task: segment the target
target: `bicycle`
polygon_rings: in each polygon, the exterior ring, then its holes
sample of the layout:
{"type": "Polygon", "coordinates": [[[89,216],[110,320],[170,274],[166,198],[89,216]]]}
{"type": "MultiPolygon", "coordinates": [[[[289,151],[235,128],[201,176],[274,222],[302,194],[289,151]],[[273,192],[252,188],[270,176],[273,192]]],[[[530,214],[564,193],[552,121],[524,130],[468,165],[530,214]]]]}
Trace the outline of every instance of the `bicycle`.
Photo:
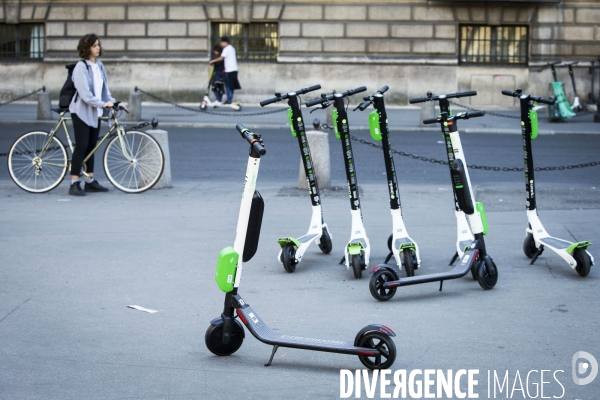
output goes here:
{"type": "MultiPolygon", "coordinates": [[[[89,177],[86,171],[86,161],[100,148],[104,142],[108,141],[103,158],[103,164],[106,175],[113,186],[127,193],[141,193],[153,187],[161,177],[164,166],[164,157],[161,147],[155,139],[145,132],[134,130],[151,124],[146,122],[128,131],[118,121],[122,108],[117,101],[111,109],[108,117],[101,117],[101,120],[112,121],[110,129],[98,142],[96,146],[83,160],[82,175],[89,177]]],[[[53,108],[61,116],[56,126],[50,132],[34,131],[26,133],[17,139],[11,147],[8,156],[8,170],[13,181],[22,189],[31,193],[45,193],[57,187],[62,181],[70,168],[70,162],[65,145],[58,139],[57,135],[60,129],[64,129],[71,155],[75,149],[65,121],[71,120],[66,109],[53,108]]],[[[151,125],[156,126],[158,122],[154,119],[151,125]]]]}

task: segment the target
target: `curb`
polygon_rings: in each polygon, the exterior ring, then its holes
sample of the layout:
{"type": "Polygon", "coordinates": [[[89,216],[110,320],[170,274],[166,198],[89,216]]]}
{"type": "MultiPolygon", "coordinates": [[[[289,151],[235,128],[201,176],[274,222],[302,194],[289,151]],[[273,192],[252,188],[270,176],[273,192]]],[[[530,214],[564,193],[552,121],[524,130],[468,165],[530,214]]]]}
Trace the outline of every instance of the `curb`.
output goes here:
{"type": "MultiPolygon", "coordinates": [[[[236,124],[230,123],[192,122],[159,122],[159,127],[168,128],[187,128],[210,129],[234,129],[236,124]]],[[[466,128],[461,130],[461,133],[498,134],[510,134],[521,135],[521,131],[517,129],[489,128],[466,128]]],[[[540,129],[538,133],[540,135],[578,134],[583,135],[595,135],[600,134],[600,125],[597,132],[583,131],[561,131],[540,129]]],[[[390,132],[440,132],[439,128],[431,127],[390,127],[390,132]]],[[[244,126],[250,129],[289,129],[289,125],[285,124],[268,124],[244,123],[244,126]]],[[[25,121],[0,121],[0,125],[15,124],[56,124],[57,120],[29,120],[25,121]]],[[[369,126],[353,126],[351,131],[369,131],[369,126]]],[[[145,121],[126,121],[123,125],[136,125],[145,121]]]]}

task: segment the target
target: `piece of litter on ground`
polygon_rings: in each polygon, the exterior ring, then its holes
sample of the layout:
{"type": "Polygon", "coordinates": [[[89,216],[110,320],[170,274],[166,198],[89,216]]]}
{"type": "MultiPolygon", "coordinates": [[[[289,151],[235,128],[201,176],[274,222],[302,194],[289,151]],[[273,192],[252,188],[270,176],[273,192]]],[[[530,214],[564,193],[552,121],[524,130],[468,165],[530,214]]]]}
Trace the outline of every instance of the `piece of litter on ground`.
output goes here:
{"type": "Polygon", "coordinates": [[[502,200],[504,199],[499,199],[500,202],[504,201],[502,200]]]}
{"type": "Polygon", "coordinates": [[[58,199],[57,201],[67,202],[71,201],[71,199],[58,199]]]}
{"type": "Polygon", "coordinates": [[[129,305],[126,307],[133,309],[149,313],[156,313],[159,311],[146,308],[136,305],[129,305]]]}
{"type": "Polygon", "coordinates": [[[437,141],[438,144],[443,144],[446,142],[442,141],[437,141]]]}
{"type": "Polygon", "coordinates": [[[449,190],[446,188],[438,188],[438,190],[449,190]]]}

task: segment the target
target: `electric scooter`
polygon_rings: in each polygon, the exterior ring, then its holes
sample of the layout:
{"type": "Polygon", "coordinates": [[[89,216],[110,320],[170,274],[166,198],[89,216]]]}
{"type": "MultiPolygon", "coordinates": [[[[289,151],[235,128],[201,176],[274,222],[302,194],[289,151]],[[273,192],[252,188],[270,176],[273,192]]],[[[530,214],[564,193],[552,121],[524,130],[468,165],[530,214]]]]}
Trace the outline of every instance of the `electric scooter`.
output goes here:
{"type": "Polygon", "coordinates": [[[419,249],[417,244],[408,234],[403,220],[398,185],[393,155],[391,151],[391,145],[388,121],[383,95],[390,87],[384,86],[371,96],[365,96],[362,103],[353,110],[357,110],[363,111],[373,104],[374,110],[369,115],[369,124],[371,136],[374,140],[382,142],[383,153],[387,179],[391,213],[392,217],[392,228],[393,232],[388,239],[388,246],[390,252],[383,263],[387,264],[393,256],[399,269],[405,268],[406,276],[414,276],[414,270],[418,268],[420,264],[419,249]]]}
{"type": "Polygon", "coordinates": [[[278,348],[282,347],[356,355],[365,367],[371,369],[389,369],[395,361],[396,353],[395,344],[391,338],[396,334],[386,326],[373,324],[367,326],[360,330],[353,341],[319,339],[284,333],[272,330],[253,308],[243,300],[239,293],[243,263],[250,261],[257,250],[264,208],[264,201],[256,189],[256,185],[261,157],[266,154],[261,135],[251,132],[239,123],[236,128],[250,145],[250,151],[235,238],[233,246],[226,247],[220,252],[217,263],[215,278],[218,286],[225,294],[224,310],[221,316],[212,320],[205,334],[205,344],[212,353],[218,356],[226,356],[235,353],[241,346],[245,337],[245,333],[240,320],[255,338],[262,342],[273,346],[271,356],[265,366],[270,366],[278,348]],[[239,320],[234,316],[235,311],[239,320]]]}
{"type": "Polygon", "coordinates": [[[550,94],[555,101],[553,104],[548,106],[548,111],[549,121],[554,122],[560,122],[564,120],[572,118],[575,114],[571,109],[571,105],[569,104],[564,91],[564,86],[563,82],[559,82],[557,76],[556,65],[561,63],[561,61],[557,61],[546,64],[550,67],[552,75],[554,81],[550,83],[550,94]]]}
{"type": "Polygon", "coordinates": [[[583,110],[583,106],[580,103],[579,97],[577,92],[576,85],[573,68],[573,65],[577,64],[579,62],[573,62],[569,63],[564,64],[568,69],[572,84],[574,93],[574,98],[572,106],[571,104],[571,109],[576,112],[580,112],[583,110]]]}
{"type": "Polygon", "coordinates": [[[381,301],[386,301],[394,297],[397,287],[432,282],[440,282],[439,290],[441,291],[445,280],[457,279],[464,276],[469,272],[484,290],[491,290],[497,282],[498,276],[498,270],[493,260],[487,253],[484,237],[488,229],[483,203],[476,203],[469,177],[466,160],[463,151],[457,126],[458,120],[484,116],[484,111],[461,112],[453,115],[449,107],[449,99],[476,95],[477,91],[468,91],[434,96],[431,92],[427,93],[427,97],[409,99],[411,104],[433,101],[439,101],[440,115],[436,118],[430,118],[422,121],[426,124],[440,123],[446,147],[456,211],[464,212],[467,216],[470,229],[474,237],[473,241],[464,248],[458,264],[449,272],[403,278],[399,279],[393,268],[386,264],[377,265],[371,268],[370,273],[372,274],[369,286],[370,291],[374,298],[381,301]]]}
{"type": "Polygon", "coordinates": [[[342,93],[334,93],[330,95],[322,93],[321,98],[315,99],[306,103],[306,107],[312,107],[316,105],[321,105],[321,109],[327,109],[331,104],[332,99],[335,109],[332,111],[334,130],[336,137],[341,140],[344,163],[350,199],[352,224],[351,225],[351,234],[350,239],[344,250],[344,256],[340,262],[342,263],[349,269],[351,263],[354,276],[357,280],[362,278],[362,270],[368,266],[370,255],[370,244],[363,223],[360,205],[359,192],[350,136],[347,111],[344,99],[354,94],[366,91],[366,87],[362,86],[342,93]]]}
{"type": "Polygon", "coordinates": [[[200,105],[200,109],[202,112],[206,112],[208,107],[216,108],[221,107],[229,107],[236,111],[241,111],[242,107],[240,103],[236,103],[226,104],[220,102],[216,100],[213,103],[210,99],[209,95],[211,87],[215,84],[219,85],[223,94],[225,91],[225,82],[214,82],[215,77],[214,66],[211,65],[209,68],[209,80],[207,88],[203,99],[200,105]]]}
{"type": "Polygon", "coordinates": [[[284,237],[277,240],[281,248],[277,258],[283,265],[285,270],[290,273],[294,272],[310,244],[318,240],[318,245],[323,253],[328,254],[332,251],[331,235],[328,230],[327,225],[324,221],[319,190],[308,141],[306,136],[299,96],[312,91],[320,89],[321,85],[316,85],[301,89],[285,94],[275,93],[275,97],[260,102],[261,107],[287,99],[290,107],[287,111],[290,128],[293,136],[297,138],[300,150],[301,157],[308,185],[308,189],[312,205],[312,215],[308,232],[300,238],[284,237]]]}
{"type": "Polygon", "coordinates": [[[525,175],[527,198],[526,205],[528,224],[523,249],[526,256],[531,259],[531,266],[543,252],[546,247],[553,251],[569,264],[580,276],[585,277],[589,274],[591,266],[595,263],[593,258],[586,248],[592,244],[586,240],[574,243],[550,236],[543,226],[537,213],[534,174],[534,167],[531,142],[537,137],[538,129],[538,122],[537,113],[534,108],[534,102],[542,103],[550,105],[554,103],[554,99],[548,99],[523,93],[521,87],[514,91],[508,90],[502,90],[502,94],[507,96],[518,97],[520,102],[521,116],[521,124],[525,161],[525,175]]]}

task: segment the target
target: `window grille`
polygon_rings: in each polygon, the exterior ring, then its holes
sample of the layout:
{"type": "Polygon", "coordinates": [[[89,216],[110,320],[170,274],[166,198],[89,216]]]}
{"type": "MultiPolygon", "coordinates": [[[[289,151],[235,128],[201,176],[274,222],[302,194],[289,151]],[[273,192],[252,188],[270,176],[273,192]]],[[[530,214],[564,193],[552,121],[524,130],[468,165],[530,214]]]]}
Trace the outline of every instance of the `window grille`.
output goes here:
{"type": "Polygon", "coordinates": [[[528,59],[528,26],[498,26],[476,25],[460,25],[460,47],[459,64],[500,65],[527,65],[528,59]]]}
{"type": "Polygon", "coordinates": [[[279,46],[278,33],[278,23],[252,23],[248,24],[232,23],[212,23],[211,36],[212,44],[211,46],[220,42],[220,37],[225,36],[229,37],[230,43],[236,50],[237,57],[238,61],[263,62],[269,62],[276,61],[279,46]]]}
{"type": "Polygon", "coordinates": [[[44,24],[0,24],[0,60],[7,61],[17,61],[42,60],[45,52],[44,31],[44,24]]]}

